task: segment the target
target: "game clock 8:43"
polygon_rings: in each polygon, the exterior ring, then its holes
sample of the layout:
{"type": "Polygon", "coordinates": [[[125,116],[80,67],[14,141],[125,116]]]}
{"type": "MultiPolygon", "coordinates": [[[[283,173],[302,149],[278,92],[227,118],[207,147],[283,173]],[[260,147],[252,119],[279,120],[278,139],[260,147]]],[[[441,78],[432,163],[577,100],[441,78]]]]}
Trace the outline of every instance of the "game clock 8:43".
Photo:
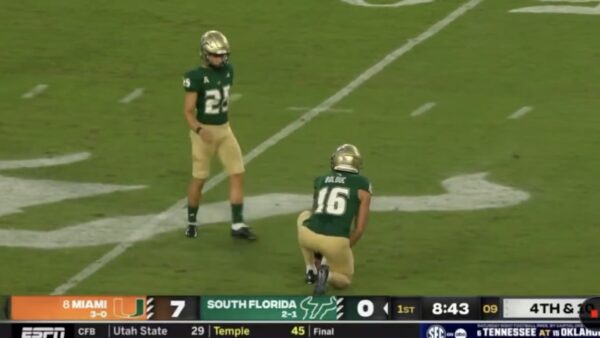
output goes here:
{"type": "Polygon", "coordinates": [[[461,297],[459,298],[425,298],[423,301],[423,320],[477,320],[480,316],[480,304],[479,298],[461,297]]]}

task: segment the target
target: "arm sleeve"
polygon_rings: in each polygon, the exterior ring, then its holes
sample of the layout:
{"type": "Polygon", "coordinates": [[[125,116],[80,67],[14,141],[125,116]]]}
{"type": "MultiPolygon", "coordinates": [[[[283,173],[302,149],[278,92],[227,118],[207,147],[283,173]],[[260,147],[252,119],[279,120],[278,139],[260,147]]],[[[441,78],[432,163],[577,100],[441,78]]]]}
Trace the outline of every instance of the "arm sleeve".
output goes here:
{"type": "Polygon", "coordinates": [[[200,80],[197,75],[196,75],[191,72],[189,72],[183,75],[183,87],[186,92],[198,92],[202,91],[200,80]]]}
{"type": "Polygon", "coordinates": [[[361,177],[360,181],[359,179],[358,189],[360,190],[364,190],[370,193],[370,194],[374,194],[373,193],[372,185],[366,177],[361,177]]]}

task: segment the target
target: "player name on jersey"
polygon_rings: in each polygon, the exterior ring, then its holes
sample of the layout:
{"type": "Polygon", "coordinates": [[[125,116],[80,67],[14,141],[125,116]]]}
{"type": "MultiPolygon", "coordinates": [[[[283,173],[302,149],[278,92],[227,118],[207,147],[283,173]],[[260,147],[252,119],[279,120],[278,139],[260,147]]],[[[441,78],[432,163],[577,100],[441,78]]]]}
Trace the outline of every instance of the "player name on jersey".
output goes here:
{"type": "Polygon", "coordinates": [[[345,176],[327,176],[324,183],[334,183],[345,184],[346,178],[345,176]]]}

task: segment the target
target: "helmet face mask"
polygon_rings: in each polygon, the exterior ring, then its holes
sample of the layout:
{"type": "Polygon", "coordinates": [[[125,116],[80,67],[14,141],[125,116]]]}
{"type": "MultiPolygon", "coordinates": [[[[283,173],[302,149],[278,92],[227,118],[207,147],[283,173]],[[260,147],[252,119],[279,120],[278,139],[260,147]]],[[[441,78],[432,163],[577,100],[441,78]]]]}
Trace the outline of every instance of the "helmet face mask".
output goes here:
{"type": "Polygon", "coordinates": [[[218,56],[223,58],[221,66],[227,62],[230,52],[230,46],[228,40],[225,35],[218,31],[212,30],[208,31],[202,35],[200,43],[200,53],[203,60],[207,65],[218,66],[210,62],[209,57],[212,56],[218,56]]]}
{"type": "Polygon", "coordinates": [[[359,151],[357,147],[351,144],[343,144],[337,148],[331,156],[331,168],[334,170],[350,172],[354,173],[358,173],[362,167],[362,158],[359,151]]]}

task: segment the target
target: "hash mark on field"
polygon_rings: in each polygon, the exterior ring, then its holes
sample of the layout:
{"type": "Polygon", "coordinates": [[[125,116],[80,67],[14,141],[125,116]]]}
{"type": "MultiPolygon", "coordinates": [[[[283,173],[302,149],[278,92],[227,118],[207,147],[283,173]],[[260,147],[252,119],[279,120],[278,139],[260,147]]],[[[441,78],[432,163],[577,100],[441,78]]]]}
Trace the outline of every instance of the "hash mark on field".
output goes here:
{"type": "Polygon", "coordinates": [[[518,119],[522,117],[534,109],[530,106],[524,106],[509,116],[508,115],[508,119],[518,119]]]}
{"type": "MultiPolygon", "coordinates": [[[[455,10],[420,34],[416,38],[410,39],[400,47],[385,56],[379,61],[361,74],[347,85],[315,107],[300,116],[275,134],[264,141],[244,156],[244,163],[248,164],[255,158],[309,122],[322,112],[329,109],[401,56],[405,54],[421,43],[432,37],[468,11],[484,0],[468,0],[455,10]]],[[[160,222],[169,218],[169,215],[181,215],[183,232],[185,219],[181,211],[181,204],[186,202],[188,198],[183,198],[148,222],[145,227],[141,228],[101,257],[84,268],[63,284],[57,287],[51,294],[58,295],[65,293],[89,277],[119,256],[135,243],[136,238],[142,237],[147,233],[152,233],[156,227],[160,226],[160,222]]],[[[227,177],[226,172],[222,171],[207,181],[202,192],[207,192],[223,181],[227,177]]]]}
{"type": "Polygon", "coordinates": [[[127,104],[135,100],[140,97],[144,94],[144,88],[136,88],[130,93],[126,96],[122,98],[119,102],[122,103],[127,104]]]}
{"type": "Polygon", "coordinates": [[[410,114],[411,117],[415,117],[423,114],[433,108],[436,104],[435,102],[429,102],[422,105],[422,106],[418,108],[410,114]]]}
{"type": "MultiPolygon", "coordinates": [[[[330,108],[326,110],[327,112],[338,113],[349,113],[353,112],[353,109],[335,108],[330,108]]],[[[288,110],[301,111],[306,111],[312,109],[309,107],[299,107],[293,106],[287,108],[288,110]]]]}
{"type": "Polygon", "coordinates": [[[23,99],[31,99],[45,91],[49,86],[46,84],[39,84],[35,86],[32,89],[26,93],[25,92],[22,96],[23,99]]]}

